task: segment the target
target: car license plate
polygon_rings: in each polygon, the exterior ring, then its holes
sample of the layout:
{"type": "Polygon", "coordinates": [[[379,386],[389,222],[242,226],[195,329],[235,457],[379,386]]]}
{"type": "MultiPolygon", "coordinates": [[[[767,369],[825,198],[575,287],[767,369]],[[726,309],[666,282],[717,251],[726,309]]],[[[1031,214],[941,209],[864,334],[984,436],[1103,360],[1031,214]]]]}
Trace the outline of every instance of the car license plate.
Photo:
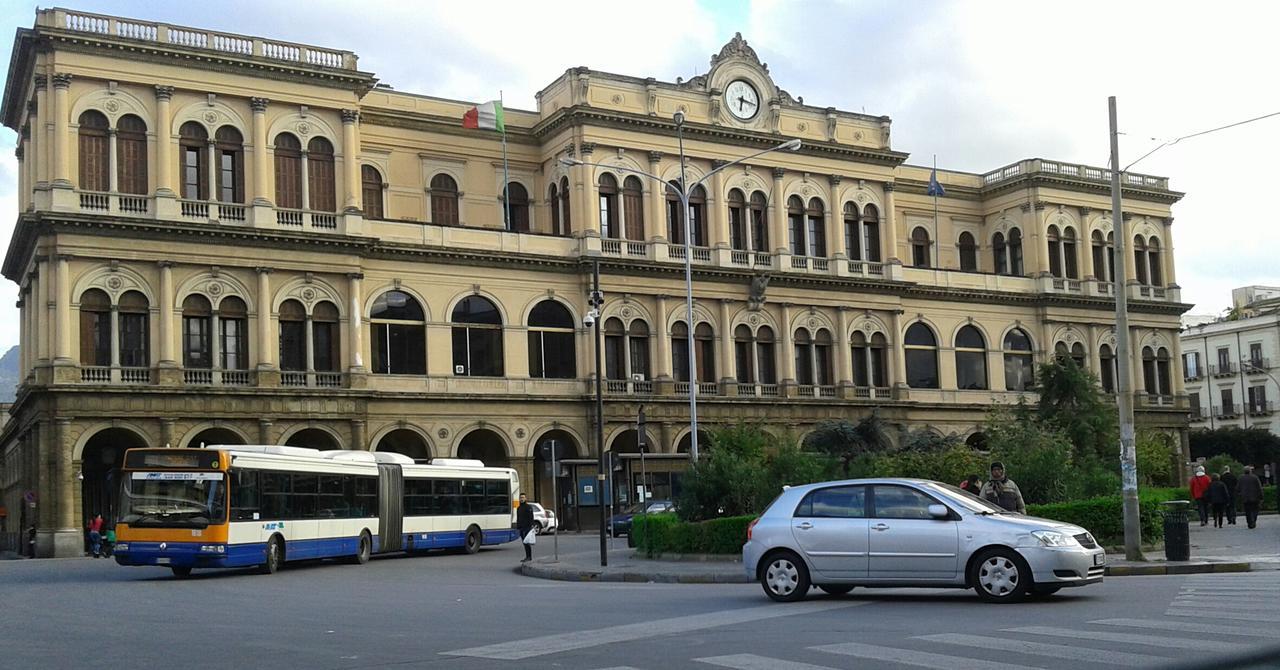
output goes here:
{"type": "Polygon", "coordinates": [[[1094,555],[1093,559],[1093,564],[1096,566],[1100,566],[1105,564],[1105,554],[1099,554],[1094,555]]]}
{"type": "Polygon", "coordinates": [[[170,558],[165,557],[161,557],[156,559],[156,565],[166,565],[170,564],[170,558]]]}

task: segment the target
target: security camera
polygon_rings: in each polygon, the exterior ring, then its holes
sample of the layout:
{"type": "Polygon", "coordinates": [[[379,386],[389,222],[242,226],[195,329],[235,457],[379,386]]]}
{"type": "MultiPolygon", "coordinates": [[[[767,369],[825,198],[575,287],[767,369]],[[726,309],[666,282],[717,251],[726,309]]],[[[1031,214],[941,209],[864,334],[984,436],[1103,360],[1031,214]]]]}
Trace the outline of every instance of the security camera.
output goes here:
{"type": "Polygon", "coordinates": [[[592,312],[588,312],[583,318],[583,325],[589,328],[595,325],[596,319],[596,315],[592,312]]]}

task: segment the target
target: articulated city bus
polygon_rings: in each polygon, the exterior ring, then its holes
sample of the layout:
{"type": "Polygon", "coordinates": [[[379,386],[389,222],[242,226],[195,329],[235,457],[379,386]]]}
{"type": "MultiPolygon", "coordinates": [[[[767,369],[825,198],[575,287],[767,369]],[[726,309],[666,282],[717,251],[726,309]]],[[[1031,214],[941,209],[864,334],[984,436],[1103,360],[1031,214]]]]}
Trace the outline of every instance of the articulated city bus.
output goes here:
{"type": "Polygon", "coordinates": [[[129,449],[125,456],[115,551],[119,565],[169,566],[176,576],[188,576],[193,568],[259,566],[264,573],[275,573],[286,561],[343,557],[354,563],[366,563],[372,553],[457,548],[473,554],[483,545],[494,545],[518,539],[513,524],[520,483],[514,469],[485,467],[479,460],[437,459],[422,465],[403,455],[388,452],[320,451],[293,447],[240,445],[187,449],[129,449]]]}

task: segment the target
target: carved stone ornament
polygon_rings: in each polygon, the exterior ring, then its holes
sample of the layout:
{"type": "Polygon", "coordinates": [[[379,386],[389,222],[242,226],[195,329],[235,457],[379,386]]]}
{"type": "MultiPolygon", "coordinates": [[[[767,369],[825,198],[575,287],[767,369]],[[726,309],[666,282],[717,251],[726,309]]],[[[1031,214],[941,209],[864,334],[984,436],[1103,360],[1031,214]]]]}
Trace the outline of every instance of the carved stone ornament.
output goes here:
{"type": "Polygon", "coordinates": [[[122,280],[118,277],[111,277],[107,279],[106,283],[109,288],[113,290],[118,290],[122,285],[122,280]]]}
{"type": "Polygon", "coordinates": [[[450,432],[447,428],[443,428],[443,427],[438,430],[437,435],[439,439],[448,439],[450,432]]]}
{"type": "Polygon", "coordinates": [[[806,196],[811,196],[813,193],[813,187],[806,185],[800,191],[806,196]]]}
{"type": "Polygon", "coordinates": [[[804,132],[807,131],[808,127],[807,123],[803,122],[801,122],[797,124],[797,128],[800,132],[804,132]]]}
{"type": "Polygon", "coordinates": [[[108,100],[103,105],[106,110],[110,112],[114,113],[118,111],[120,106],[118,102],[114,100],[108,100]]]}
{"type": "Polygon", "coordinates": [[[630,318],[633,313],[630,308],[624,307],[620,312],[621,316],[625,318],[630,318]]]}
{"type": "Polygon", "coordinates": [[[865,205],[869,199],[867,193],[864,191],[859,190],[854,196],[856,201],[861,205],[865,205]]]}
{"type": "Polygon", "coordinates": [[[618,94],[614,94],[611,99],[613,104],[621,104],[624,99],[622,95],[618,94]]]}
{"type": "Polygon", "coordinates": [[[854,131],[853,137],[855,141],[862,141],[864,136],[863,131],[854,131]]]}
{"type": "Polygon", "coordinates": [[[818,320],[814,318],[810,318],[807,322],[808,328],[815,329],[818,325],[818,320]]]}
{"type": "Polygon", "coordinates": [[[220,283],[216,282],[211,282],[207,287],[207,292],[214,296],[217,296],[223,293],[223,287],[220,283]]]}
{"type": "Polygon", "coordinates": [[[748,299],[749,309],[753,310],[759,310],[766,300],[765,294],[770,280],[770,275],[766,273],[762,273],[755,276],[751,281],[749,288],[749,295],[748,299]]]}
{"type": "Polygon", "coordinates": [[[305,288],[301,294],[305,301],[312,302],[315,298],[316,294],[315,290],[310,288],[305,288]]]}
{"type": "Polygon", "coordinates": [[[526,432],[524,428],[516,428],[514,432],[516,438],[520,439],[524,439],[526,435],[526,432]]]}
{"type": "Polygon", "coordinates": [[[746,190],[752,190],[758,187],[753,180],[749,179],[744,179],[742,183],[742,187],[746,190]]]}
{"type": "Polygon", "coordinates": [[[753,326],[758,326],[761,320],[759,316],[753,313],[748,319],[749,323],[753,326]]]}
{"type": "Polygon", "coordinates": [[[767,72],[767,66],[760,63],[759,59],[756,53],[742,37],[741,32],[736,32],[734,37],[727,43],[722,48],[718,54],[712,56],[711,61],[712,65],[729,58],[734,57],[739,57],[751,60],[760,65],[767,72]]]}
{"type": "Polygon", "coordinates": [[[308,135],[311,131],[311,127],[309,123],[303,122],[299,122],[296,127],[297,132],[301,135],[308,135]]]}
{"type": "Polygon", "coordinates": [[[207,111],[203,116],[205,122],[212,125],[218,122],[219,117],[217,112],[213,111],[207,111]]]}

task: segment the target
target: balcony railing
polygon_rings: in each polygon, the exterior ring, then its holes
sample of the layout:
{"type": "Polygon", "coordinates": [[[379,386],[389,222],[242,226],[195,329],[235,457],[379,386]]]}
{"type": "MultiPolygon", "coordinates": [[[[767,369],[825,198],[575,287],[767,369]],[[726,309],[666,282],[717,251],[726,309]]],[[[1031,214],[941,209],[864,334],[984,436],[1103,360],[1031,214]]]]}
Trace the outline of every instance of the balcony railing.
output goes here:
{"type": "Polygon", "coordinates": [[[80,367],[81,381],[85,383],[116,384],[146,384],[151,382],[151,368],[138,367],[87,366],[80,367]]]}
{"type": "Polygon", "coordinates": [[[1270,401],[1263,401],[1261,402],[1254,402],[1248,403],[1248,413],[1252,416],[1268,415],[1274,413],[1274,402],[1270,401]]]}
{"type": "Polygon", "coordinates": [[[1216,377],[1230,376],[1237,373],[1236,363],[1231,362],[1221,363],[1221,362],[1215,365],[1209,365],[1208,370],[1210,375],[1216,377]]]}
{"type": "Polygon", "coordinates": [[[892,399],[892,389],[887,387],[854,387],[854,397],[861,399],[892,399]]]}
{"type": "MultiPolygon", "coordinates": [[[[1099,183],[1110,183],[1111,171],[1107,169],[1041,159],[1029,159],[1012,164],[984,174],[982,178],[984,185],[991,186],[1026,175],[1039,174],[1052,175],[1099,183]]],[[[1160,190],[1168,190],[1168,178],[1125,172],[1121,176],[1122,185],[1127,186],[1160,190]]]]}
{"type": "Polygon", "coordinates": [[[343,387],[343,373],[337,372],[315,372],[293,371],[281,371],[280,376],[280,383],[281,387],[299,388],[304,387],[339,388],[343,387]]]}
{"type": "Polygon", "coordinates": [[[1240,415],[1240,406],[1234,403],[1214,407],[1214,414],[1219,418],[1232,418],[1240,415]]]}
{"type": "Polygon", "coordinates": [[[1250,358],[1243,362],[1245,372],[1249,374],[1263,374],[1272,368],[1269,358],[1250,358]]]}
{"type": "Polygon", "coordinates": [[[192,368],[185,368],[183,372],[183,383],[187,385],[206,386],[248,386],[255,384],[254,375],[250,370],[219,370],[192,368]]]}

